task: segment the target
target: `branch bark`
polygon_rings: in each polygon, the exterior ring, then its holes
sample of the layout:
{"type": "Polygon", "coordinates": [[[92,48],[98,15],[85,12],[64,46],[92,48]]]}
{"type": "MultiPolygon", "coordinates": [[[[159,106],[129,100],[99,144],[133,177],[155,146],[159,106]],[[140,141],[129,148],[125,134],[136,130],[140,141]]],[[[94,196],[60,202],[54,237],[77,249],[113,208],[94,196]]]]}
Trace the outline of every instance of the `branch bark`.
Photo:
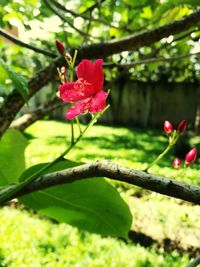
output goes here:
{"type": "MultiPolygon", "coordinates": [[[[134,185],[165,195],[173,197],[187,201],[196,204],[200,204],[200,186],[188,184],[172,179],[170,179],[152,174],[147,173],[143,171],[131,169],[117,165],[108,161],[97,161],[79,166],[48,174],[40,176],[40,177],[17,193],[13,197],[18,197],[40,190],[53,186],[62,184],[71,183],[83,179],[91,178],[96,177],[105,177],[109,178],[113,180],[125,182],[134,185]]],[[[5,191],[8,189],[4,189],[4,193],[5,191]]]]}
{"type": "Polygon", "coordinates": [[[188,266],[186,267],[195,267],[199,265],[200,263],[200,256],[197,257],[193,260],[195,261],[190,262],[188,266]]]}
{"type": "Polygon", "coordinates": [[[55,58],[57,55],[51,52],[45,50],[28,44],[23,42],[17,38],[10,34],[4,30],[0,28],[0,36],[2,36],[7,39],[20,46],[34,51],[38,53],[42,54],[46,56],[48,56],[52,58],[55,58]]]}
{"type": "Polygon", "coordinates": [[[104,67],[109,67],[109,68],[113,67],[128,68],[128,69],[133,67],[137,65],[146,64],[148,64],[156,62],[169,62],[182,59],[185,58],[195,56],[199,56],[200,54],[200,52],[195,52],[197,53],[191,53],[179,55],[178,56],[168,57],[149,58],[133,62],[133,63],[124,64],[112,63],[106,63],[105,62],[104,67]]]}
{"type": "Polygon", "coordinates": [[[35,110],[31,112],[29,112],[23,115],[11,123],[10,128],[16,129],[20,131],[23,131],[28,127],[38,120],[49,114],[53,111],[67,104],[68,103],[62,102],[57,96],[55,97],[46,103],[42,106],[35,110]]]}
{"type": "MultiPolygon", "coordinates": [[[[181,19],[169,24],[151,30],[145,31],[136,35],[131,35],[125,38],[113,40],[107,42],[90,45],[82,47],[79,50],[77,61],[79,61],[84,58],[101,58],[124,51],[136,49],[143,46],[151,44],[160,40],[165,37],[186,31],[195,25],[200,22],[200,8],[198,10],[187,16],[181,19]]],[[[21,95],[15,90],[7,97],[4,103],[0,110],[0,137],[1,137],[12,121],[18,112],[24,104],[24,101],[21,95]]],[[[30,92],[29,97],[33,95],[43,87],[56,72],[56,67],[64,64],[64,61],[62,57],[59,57],[52,62],[49,66],[39,72],[35,77],[30,80],[29,84],[29,88],[30,92]]],[[[74,53],[71,49],[70,53],[74,53]]]]}

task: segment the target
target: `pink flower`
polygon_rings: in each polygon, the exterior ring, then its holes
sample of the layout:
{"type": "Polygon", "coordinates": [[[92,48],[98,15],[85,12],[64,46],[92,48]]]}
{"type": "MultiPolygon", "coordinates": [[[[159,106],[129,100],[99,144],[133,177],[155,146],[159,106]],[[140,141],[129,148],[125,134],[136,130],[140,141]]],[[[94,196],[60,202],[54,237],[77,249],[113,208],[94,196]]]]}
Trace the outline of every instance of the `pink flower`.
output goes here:
{"type": "Polygon", "coordinates": [[[193,148],[186,154],[185,159],[185,165],[191,165],[196,160],[197,154],[197,149],[195,148],[193,148]]]}
{"type": "Polygon", "coordinates": [[[187,121],[186,120],[182,120],[179,124],[178,127],[178,131],[179,133],[183,133],[186,129],[187,125],[187,121]]]}
{"type": "Polygon", "coordinates": [[[93,64],[90,60],[84,59],[77,67],[76,73],[78,78],[78,80],[74,82],[68,82],[63,84],[59,86],[60,97],[64,102],[75,103],[67,112],[66,117],[69,121],[78,115],[87,111],[94,113],[99,112],[103,110],[106,104],[106,100],[108,93],[102,91],[104,79],[104,76],[102,66],[102,59],[97,59],[93,64]]]}
{"type": "Polygon", "coordinates": [[[173,167],[176,169],[180,168],[181,160],[179,158],[175,158],[173,162],[173,167]]]}
{"type": "Polygon", "coordinates": [[[171,123],[169,121],[165,121],[164,124],[164,131],[168,134],[169,134],[173,131],[173,127],[171,123]]]}

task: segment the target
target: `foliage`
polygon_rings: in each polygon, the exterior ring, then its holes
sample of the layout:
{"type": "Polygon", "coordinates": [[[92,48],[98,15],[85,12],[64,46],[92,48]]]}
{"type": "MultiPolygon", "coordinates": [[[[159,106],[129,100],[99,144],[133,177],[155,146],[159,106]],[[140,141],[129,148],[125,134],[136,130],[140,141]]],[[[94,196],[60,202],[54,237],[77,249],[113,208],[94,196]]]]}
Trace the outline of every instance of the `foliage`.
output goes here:
{"type": "MultiPolygon", "coordinates": [[[[199,0],[180,0],[175,2],[171,0],[162,2],[157,0],[132,1],[126,0],[114,1],[108,0],[104,1],[100,1],[100,4],[92,8],[96,1],[58,1],[54,0],[16,1],[10,0],[5,2],[1,0],[0,13],[2,20],[0,24],[2,28],[7,28],[15,26],[19,27],[19,34],[23,36],[22,40],[37,47],[40,47],[48,51],[56,52],[54,42],[56,38],[60,39],[65,44],[67,49],[71,47],[75,48],[81,45],[103,41],[115,38],[120,38],[132,34],[140,33],[143,30],[149,30],[169,23],[191,13],[199,4],[199,0]]],[[[148,47],[142,47],[134,51],[128,52],[124,52],[119,55],[114,55],[106,60],[113,61],[117,63],[129,63],[151,57],[171,57],[186,54],[192,52],[198,52],[199,26],[192,28],[187,32],[166,38],[148,47]]],[[[138,65],[130,69],[130,74],[132,78],[146,81],[150,80],[183,81],[183,80],[194,81],[198,80],[199,74],[199,69],[197,64],[197,57],[193,56],[170,62],[156,62],[149,64],[138,65]]],[[[30,50],[19,48],[12,44],[2,41],[0,45],[8,63],[15,66],[20,69],[23,74],[29,74],[48,63],[49,59],[30,50]]],[[[112,78],[119,74],[121,70],[117,68],[107,71],[107,79],[112,78]]]]}
{"type": "Polygon", "coordinates": [[[110,238],[101,238],[97,235],[86,233],[88,232],[79,231],[75,228],[64,224],[58,224],[48,221],[43,218],[39,218],[35,214],[31,214],[26,211],[22,211],[15,209],[4,207],[0,212],[0,217],[5,219],[0,221],[0,227],[1,231],[0,240],[1,258],[0,263],[2,267],[20,267],[24,265],[27,267],[33,267],[37,266],[52,267],[56,266],[61,267],[67,266],[70,267],[105,267],[109,266],[114,267],[154,267],[156,261],[156,266],[161,267],[173,267],[186,266],[188,260],[187,256],[181,256],[175,251],[170,254],[167,253],[157,252],[153,249],[145,249],[139,245],[127,244],[118,240],[110,238]]]}

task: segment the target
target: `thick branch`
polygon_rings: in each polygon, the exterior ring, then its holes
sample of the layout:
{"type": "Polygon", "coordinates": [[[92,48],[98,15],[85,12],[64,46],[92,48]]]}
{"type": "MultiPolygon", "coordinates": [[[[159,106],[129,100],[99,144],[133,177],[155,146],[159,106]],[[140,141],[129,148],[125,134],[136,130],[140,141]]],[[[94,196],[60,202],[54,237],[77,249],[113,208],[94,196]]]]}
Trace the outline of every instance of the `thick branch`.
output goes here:
{"type": "MultiPolygon", "coordinates": [[[[135,35],[120,39],[112,40],[107,42],[90,45],[80,48],[78,54],[77,61],[79,61],[83,58],[102,58],[113,54],[118,53],[123,51],[136,49],[143,46],[151,44],[161,39],[170,35],[175,34],[186,31],[193,26],[200,22],[200,8],[198,10],[180,20],[174,22],[158,28],[151,30],[135,35]]],[[[12,121],[24,103],[24,101],[22,97],[17,91],[13,91],[8,97],[5,101],[3,105],[0,110],[0,138],[12,121]]],[[[55,60],[46,68],[40,71],[34,78],[30,80],[29,84],[30,92],[30,97],[42,88],[50,79],[50,77],[56,73],[56,66],[64,64],[64,60],[60,57],[55,60]]],[[[70,51],[71,54],[74,51],[70,51]]]]}
{"type": "Polygon", "coordinates": [[[53,53],[36,47],[23,42],[17,38],[10,34],[4,30],[0,28],[0,35],[11,41],[16,44],[22,47],[24,47],[34,51],[38,53],[40,53],[44,55],[48,56],[52,58],[55,58],[56,56],[57,55],[53,53]]]}
{"type": "Polygon", "coordinates": [[[18,197],[29,193],[57,185],[69,183],[83,179],[95,177],[105,177],[109,178],[113,180],[125,182],[134,185],[156,192],[165,195],[188,201],[196,204],[200,204],[200,187],[196,185],[192,185],[181,182],[176,180],[163,177],[147,173],[139,170],[135,170],[120,166],[116,164],[112,163],[108,161],[97,161],[92,163],[87,164],[48,174],[42,176],[17,193],[14,197],[18,197]]]}
{"type": "Polygon", "coordinates": [[[188,266],[186,267],[195,267],[199,265],[200,263],[200,256],[197,257],[193,260],[195,261],[190,262],[188,266]]]}
{"type": "Polygon", "coordinates": [[[52,99],[51,99],[44,105],[41,106],[37,109],[31,112],[29,112],[23,115],[15,120],[11,123],[10,128],[16,129],[20,131],[23,131],[28,127],[38,120],[44,118],[44,116],[48,115],[53,111],[57,109],[66,105],[66,103],[61,101],[57,96],[52,99]]]}

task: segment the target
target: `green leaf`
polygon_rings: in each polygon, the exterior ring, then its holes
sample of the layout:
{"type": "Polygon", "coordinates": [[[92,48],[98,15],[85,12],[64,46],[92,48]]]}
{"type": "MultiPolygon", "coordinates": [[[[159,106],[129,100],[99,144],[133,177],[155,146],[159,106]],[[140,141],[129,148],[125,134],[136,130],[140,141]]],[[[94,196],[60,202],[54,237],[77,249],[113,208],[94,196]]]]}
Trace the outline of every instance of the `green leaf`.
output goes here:
{"type": "Polygon", "coordinates": [[[8,129],[6,133],[3,136],[0,142],[0,186],[2,186],[13,183],[17,182],[20,176],[24,170],[25,168],[25,162],[24,151],[28,143],[24,136],[18,131],[13,129],[8,129]]]}
{"type": "Polygon", "coordinates": [[[153,17],[155,21],[161,17],[161,16],[165,14],[165,12],[166,12],[171,9],[178,6],[188,5],[193,6],[199,6],[199,0],[175,0],[177,1],[171,0],[169,0],[160,5],[158,5],[158,7],[153,15],[153,17]]]}
{"type": "Polygon", "coordinates": [[[15,72],[9,68],[5,62],[1,59],[0,60],[0,64],[4,69],[7,73],[9,77],[12,81],[18,91],[23,97],[25,101],[28,101],[29,90],[28,89],[28,81],[21,75],[15,72]]]}
{"type": "MultiPolygon", "coordinates": [[[[107,235],[127,238],[131,226],[132,220],[130,210],[117,191],[111,184],[102,178],[93,178],[89,179],[81,180],[68,184],[56,186],[27,195],[20,198],[20,201],[27,206],[43,214],[60,222],[67,223],[90,232],[97,233],[105,236],[107,235]]],[[[65,162],[60,162],[54,166],[54,169],[58,169],[62,167],[69,168],[78,164],[67,161],[65,162]]],[[[33,170],[26,171],[26,175],[30,175],[33,170]]],[[[39,168],[44,167],[44,164],[40,164],[39,168]]],[[[38,169],[38,166],[34,166],[34,170],[38,169]]],[[[23,174],[23,179],[26,177],[23,174]]],[[[51,168],[48,172],[53,170],[51,168]]]]}

